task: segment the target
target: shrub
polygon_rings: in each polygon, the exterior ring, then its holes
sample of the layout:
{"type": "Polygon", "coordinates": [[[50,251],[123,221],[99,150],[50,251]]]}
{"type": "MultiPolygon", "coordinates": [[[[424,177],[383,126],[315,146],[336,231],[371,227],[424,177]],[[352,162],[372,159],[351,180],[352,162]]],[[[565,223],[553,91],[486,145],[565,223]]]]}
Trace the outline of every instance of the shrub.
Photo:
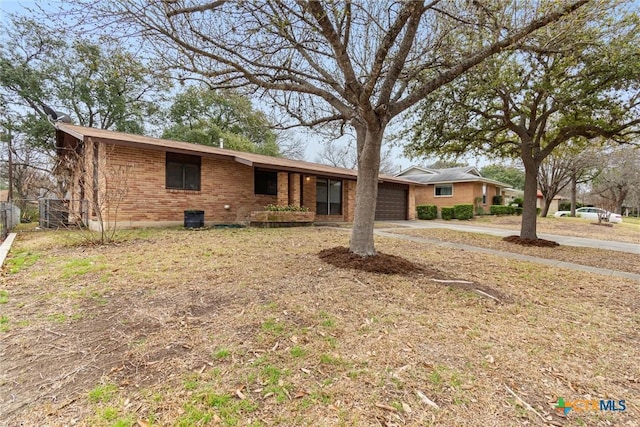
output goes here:
{"type": "Polygon", "coordinates": [[[287,205],[276,205],[270,204],[265,206],[265,210],[267,211],[286,212],[307,212],[308,208],[303,206],[287,205]]]}
{"type": "Polygon", "coordinates": [[[418,219],[425,220],[432,220],[436,218],[437,218],[437,206],[435,205],[418,205],[416,207],[418,219]]]}
{"type": "Polygon", "coordinates": [[[442,207],[441,209],[441,213],[442,219],[447,220],[451,220],[453,217],[454,219],[454,212],[455,212],[453,207],[442,207]]]}
{"type": "Polygon", "coordinates": [[[460,204],[454,206],[454,217],[459,220],[467,220],[472,218],[473,216],[473,205],[471,204],[460,204]]]}
{"type": "MultiPolygon", "coordinates": [[[[560,202],[559,203],[559,209],[557,210],[564,211],[570,211],[571,209],[571,202],[569,201],[562,201],[560,202]]],[[[585,205],[581,203],[577,202],[576,203],[576,209],[579,208],[584,207],[585,205]]]]}
{"type": "Polygon", "coordinates": [[[536,208],[536,214],[539,216],[541,212],[542,209],[540,208],[536,208]]]}
{"type": "Polygon", "coordinates": [[[511,206],[497,205],[492,205],[490,208],[490,213],[493,215],[512,215],[516,213],[516,207],[511,206]]]}
{"type": "Polygon", "coordinates": [[[522,215],[523,208],[521,207],[514,207],[516,215],[520,216],[521,215],[522,215]]]}
{"type": "Polygon", "coordinates": [[[502,205],[502,196],[500,195],[494,195],[492,198],[492,205],[502,205]]]}
{"type": "Polygon", "coordinates": [[[512,205],[517,205],[517,206],[522,208],[523,206],[523,198],[519,197],[520,198],[515,198],[511,204],[512,205]]]}

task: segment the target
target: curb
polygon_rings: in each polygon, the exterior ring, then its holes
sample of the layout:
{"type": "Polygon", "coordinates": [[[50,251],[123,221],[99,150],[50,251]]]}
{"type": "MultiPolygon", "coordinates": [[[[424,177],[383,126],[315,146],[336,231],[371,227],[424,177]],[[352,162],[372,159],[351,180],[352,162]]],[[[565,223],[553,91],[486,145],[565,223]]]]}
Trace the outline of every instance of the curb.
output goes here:
{"type": "Polygon", "coordinates": [[[11,248],[13,242],[16,236],[16,233],[9,233],[7,237],[2,243],[0,246],[0,267],[2,267],[7,256],[11,248]]]}

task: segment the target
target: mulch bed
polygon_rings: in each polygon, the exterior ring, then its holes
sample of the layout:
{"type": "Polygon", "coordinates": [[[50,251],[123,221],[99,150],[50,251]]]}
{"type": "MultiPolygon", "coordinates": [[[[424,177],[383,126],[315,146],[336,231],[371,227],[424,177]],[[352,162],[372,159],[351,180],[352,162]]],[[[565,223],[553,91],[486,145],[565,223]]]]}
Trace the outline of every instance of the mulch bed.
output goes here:
{"type": "Polygon", "coordinates": [[[503,238],[504,241],[516,244],[523,246],[546,247],[555,247],[560,246],[559,243],[543,239],[530,239],[522,238],[516,235],[511,235],[513,236],[508,236],[503,238]]]}
{"type": "Polygon", "coordinates": [[[385,254],[378,252],[375,256],[363,257],[353,253],[346,247],[339,246],[320,251],[319,258],[332,265],[339,268],[346,268],[360,270],[373,273],[409,275],[415,273],[424,273],[428,271],[425,267],[398,256],[385,254]]]}

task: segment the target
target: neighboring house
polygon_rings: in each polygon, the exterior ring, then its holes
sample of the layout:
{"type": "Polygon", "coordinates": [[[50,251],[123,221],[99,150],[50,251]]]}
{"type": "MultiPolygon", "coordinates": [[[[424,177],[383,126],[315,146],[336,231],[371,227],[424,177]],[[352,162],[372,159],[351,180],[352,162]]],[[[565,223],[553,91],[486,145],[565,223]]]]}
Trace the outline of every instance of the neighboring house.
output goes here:
{"type": "Polygon", "coordinates": [[[505,205],[509,205],[515,201],[515,199],[524,197],[524,191],[522,190],[511,188],[507,188],[503,190],[504,198],[503,202],[505,205]]]}
{"type": "MultiPolygon", "coordinates": [[[[101,218],[104,223],[116,221],[118,227],[168,226],[183,224],[185,210],[201,210],[205,212],[205,223],[209,225],[219,223],[248,223],[252,211],[261,211],[267,204],[304,206],[315,213],[316,221],[353,221],[354,214],[357,171],[317,164],[187,143],[153,138],[61,123],[56,123],[58,155],[71,173],[71,208],[73,219],[85,218],[91,228],[96,229],[101,218]]],[[[402,178],[380,175],[376,213],[376,220],[415,219],[414,192],[420,185],[402,178]]]]}
{"type": "MultiPolygon", "coordinates": [[[[553,214],[559,210],[559,203],[561,200],[565,200],[566,199],[558,195],[556,195],[552,200],[549,206],[548,215],[552,215],[553,214]]],[[[537,196],[536,207],[542,209],[544,204],[542,191],[538,190],[537,191],[537,196]]]]}
{"type": "Polygon", "coordinates": [[[488,213],[494,196],[503,196],[504,202],[504,190],[511,185],[482,177],[477,168],[471,166],[441,169],[432,169],[413,166],[400,172],[397,176],[425,185],[415,189],[415,205],[436,205],[440,208],[453,206],[459,204],[473,204],[477,213],[481,208],[483,212],[488,213]]]}

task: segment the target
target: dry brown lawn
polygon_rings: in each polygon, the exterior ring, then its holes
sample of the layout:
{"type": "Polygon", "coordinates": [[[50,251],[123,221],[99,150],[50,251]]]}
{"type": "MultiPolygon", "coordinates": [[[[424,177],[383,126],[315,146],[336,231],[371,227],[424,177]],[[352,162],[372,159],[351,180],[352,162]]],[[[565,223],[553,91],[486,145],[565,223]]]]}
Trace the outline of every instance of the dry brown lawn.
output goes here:
{"type": "Polygon", "coordinates": [[[389,275],[337,268],[318,259],[319,250],[348,245],[348,231],[317,228],[292,229],[148,230],[133,232],[119,244],[101,247],[79,246],[64,232],[20,233],[5,267],[0,288],[0,421],[8,425],[165,426],[219,425],[258,426],[395,426],[640,425],[640,283],[592,275],[427,244],[378,237],[377,249],[435,270],[438,277],[473,282],[463,285],[433,281],[431,274],[389,275]],[[559,399],[612,399],[626,401],[625,412],[572,411],[564,418],[553,408],[559,399]],[[475,288],[498,297],[498,301],[480,294],[475,288]]]}
{"type": "MultiPolygon", "coordinates": [[[[537,232],[542,233],[562,235],[567,236],[589,238],[634,243],[640,244],[640,222],[634,218],[623,218],[623,223],[619,224],[599,225],[595,222],[587,219],[566,217],[560,218],[547,217],[537,219],[537,232]]],[[[521,223],[521,216],[483,216],[475,218],[468,222],[473,225],[485,226],[519,231],[521,223]]]]}
{"type": "Polygon", "coordinates": [[[394,229],[392,233],[420,237],[439,242],[455,243],[491,249],[510,253],[514,253],[594,267],[640,274],[640,254],[636,254],[585,247],[558,246],[554,247],[540,247],[524,246],[512,243],[506,242],[500,237],[477,233],[440,229],[394,229]]]}

